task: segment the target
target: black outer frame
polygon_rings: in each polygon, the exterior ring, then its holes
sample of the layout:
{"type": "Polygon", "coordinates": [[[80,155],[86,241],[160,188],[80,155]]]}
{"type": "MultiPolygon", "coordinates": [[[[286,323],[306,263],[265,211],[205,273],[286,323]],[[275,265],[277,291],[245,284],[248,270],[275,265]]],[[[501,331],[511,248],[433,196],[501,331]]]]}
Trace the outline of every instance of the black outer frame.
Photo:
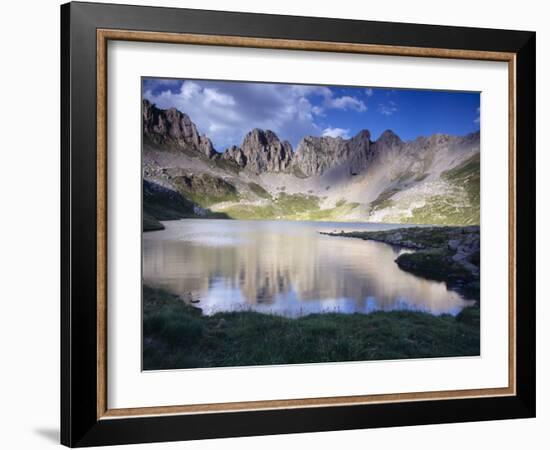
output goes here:
{"type": "Polygon", "coordinates": [[[535,87],[535,33],[531,32],[304,17],[87,3],[78,2],[61,5],[61,443],[72,447],[322,431],[534,417],[536,408],[535,389],[535,87]],[[102,419],[97,420],[97,345],[96,317],[97,311],[96,142],[96,32],[100,28],[289,39],[505,52],[516,53],[516,179],[517,293],[516,370],[517,396],[457,399],[241,412],[102,419]]]}

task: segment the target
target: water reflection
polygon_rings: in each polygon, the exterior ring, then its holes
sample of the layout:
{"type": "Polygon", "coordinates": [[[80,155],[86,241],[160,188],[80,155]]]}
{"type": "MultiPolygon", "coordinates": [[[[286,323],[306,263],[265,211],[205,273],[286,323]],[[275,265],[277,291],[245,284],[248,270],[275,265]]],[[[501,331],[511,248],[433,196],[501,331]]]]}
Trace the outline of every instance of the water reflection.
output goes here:
{"type": "Polygon", "coordinates": [[[459,294],[447,290],[445,284],[426,280],[402,271],[394,262],[400,251],[385,244],[355,239],[319,235],[318,230],[362,229],[381,228],[378,224],[344,224],[299,222],[206,220],[189,219],[178,221],[165,222],[166,230],[143,234],[143,279],[146,284],[163,288],[194,302],[208,315],[221,311],[250,310],[293,317],[320,312],[367,313],[378,310],[419,310],[439,315],[443,313],[456,314],[468,304],[459,294]]]}

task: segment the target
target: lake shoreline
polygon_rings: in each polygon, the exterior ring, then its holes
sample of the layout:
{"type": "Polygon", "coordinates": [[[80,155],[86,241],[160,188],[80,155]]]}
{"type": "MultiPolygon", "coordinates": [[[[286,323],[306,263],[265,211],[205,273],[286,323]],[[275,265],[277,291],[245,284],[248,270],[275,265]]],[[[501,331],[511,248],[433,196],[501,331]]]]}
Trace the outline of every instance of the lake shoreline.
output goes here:
{"type": "MultiPolygon", "coordinates": [[[[150,370],[385,360],[471,356],[480,355],[479,272],[467,271],[457,254],[471,259],[479,240],[479,227],[414,227],[356,231],[342,224],[343,233],[322,233],[311,224],[302,224],[301,229],[285,228],[286,247],[281,247],[279,222],[273,239],[268,239],[271,223],[260,224],[246,230],[247,241],[242,241],[225,228],[223,237],[213,221],[204,223],[198,231],[193,228],[172,227],[167,223],[163,235],[148,241],[152,245],[164,245],[169,265],[158,270],[158,258],[144,259],[154,263],[144,272],[149,275],[173,273],[163,280],[145,276],[143,290],[143,370],[150,370]],[[342,275],[335,275],[335,268],[348,267],[352,258],[356,269],[336,297],[355,296],[350,308],[331,312],[314,309],[298,317],[261,310],[265,284],[249,285],[248,297],[239,297],[243,292],[240,287],[232,291],[220,291],[233,302],[250,306],[251,310],[231,310],[232,304],[214,304],[207,294],[217,286],[213,274],[202,294],[190,284],[184,291],[179,285],[183,267],[203,277],[211,272],[231,280],[249,272],[233,272],[239,260],[234,252],[242,250],[255,235],[264,254],[269,254],[265,246],[268,241],[278,251],[284,248],[284,255],[295,253],[295,266],[274,265],[279,274],[285,266],[291,278],[278,278],[284,282],[269,284],[276,289],[268,294],[274,298],[280,292],[287,292],[302,280],[315,282],[312,286],[319,287],[333,276],[342,281],[342,275]],[[440,295],[451,291],[454,297],[465,295],[477,300],[458,312],[440,307],[447,298],[440,295]],[[299,278],[300,271],[328,258],[335,258],[329,271],[316,278],[299,278]],[[175,266],[176,256],[187,254],[187,260],[212,262],[213,266],[175,266]],[[392,300],[406,294],[413,300],[413,292],[422,300],[429,300],[428,291],[433,295],[432,302],[412,301],[406,308],[392,300]],[[370,295],[380,302],[377,310],[364,309],[370,295]],[[352,237],[379,242],[350,242],[340,237],[352,237]],[[389,247],[413,248],[415,252],[403,253],[389,247]],[[300,246],[309,242],[304,236],[319,236],[300,250],[300,246]],[[384,294],[392,288],[384,310],[384,294]],[[207,253],[189,253],[198,248],[207,253]],[[416,276],[427,279],[420,282],[415,281],[416,276]],[[227,265],[219,266],[218,261],[227,261],[227,265]],[[230,258],[219,257],[229,251],[230,258]],[[195,244],[186,248],[188,239],[195,244]],[[171,277],[179,282],[170,284],[171,277]],[[151,286],[166,286],[165,290],[151,286]],[[188,292],[193,292],[192,302],[188,292]]],[[[286,259],[268,258],[263,261],[285,263],[286,259]]],[[[300,302],[300,297],[294,301],[301,307],[317,303],[300,302]]],[[[241,230],[245,225],[229,221],[235,229],[241,230]]],[[[238,278],[238,284],[258,280],[238,278]]],[[[335,223],[324,229],[339,229],[335,223]]]]}
{"type": "Polygon", "coordinates": [[[220,312],[210,316],[203,315],[201,308],[185,303],[178,295],[143,285],[143,369],[148,370],[314,363],[445,357],[474,356],[480,355],[480,343],[479,308],[465,308],[456,317],[445,314],[437,316],[425,312],[405,311],[378,311],[367,314],[357,313],[348,314],[338,313],[312,314],[297,318],[291,318],[249,311],[237,312],[220,312]]]}
{"type": "Polygon", "coordinates": [[[480,255],[480,237],[479,226],[435,226],[431,227],[411,227],[380,231],[320,232],[320,234],[328,236],[354,238],[381,242],[399,248],[414,250],[410,253],[403,253],[396,258],[395,262],[402,270],[427,279],[437,281],[444,281],[449,289],[474,300],[479,304],[480,255]]]}
{"type": "MultiPolygon", "coordinates": [[[[376,226],[397,228],[412,227],[430,227],[430,225],[418,224],[403,224],[387,222],[362,222],[351,220],[347,221],[319,220],[286,219],[266,218],[249,218],[243,219],[228,217],[220,217],[217,215],[193,215],[177,217],[165,219],[157,219],[149,214],[144,213],[142,230],[144,233],[152,231],[157,231],[165,229],[165,222],[169,223],[184,220],[195,220],[202,221],[206,220],[250,222],[271,222],[308,223],[331,224],[336,223],[343,226],[348,227],[355,224],[362,225],[366,223],[376,226]]],[[[329,233],[320,233],[324,235],[329,233]]]]}
{"type": "Polygon", "coordinates": [[[164,222],[165,230],[143,235],[143,279],[145,284],[161,287],[185,299],[190,291],[198,299],[206,316],[218,312],[251,310],[263,313],[273,313],[291,317],[323,312],[367,313],[377,310],[402,310],[427,311],[436,315],[445,313],[455,315],[464,307],[472,305],[472,300],[448,289],[444,282],[429,280],[400,269],[395,262],[401,251],[384,243],[346,239],[321,235],[318,231],[378,231],[399,228],[394,224],[380,224],[320,222],[207,220],[184,219],[180,221],[164,222]]]}

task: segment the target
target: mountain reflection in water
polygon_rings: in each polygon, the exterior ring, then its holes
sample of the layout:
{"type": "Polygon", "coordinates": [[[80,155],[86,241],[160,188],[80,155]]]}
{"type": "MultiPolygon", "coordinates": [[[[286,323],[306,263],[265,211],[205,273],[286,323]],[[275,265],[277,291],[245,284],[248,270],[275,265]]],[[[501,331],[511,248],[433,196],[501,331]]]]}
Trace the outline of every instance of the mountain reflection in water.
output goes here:
{"type": "Polygon", "coordinates": [[[470,304],[457,293],[447,290],[445,283],[427,280],[402,271],[394,262],[400,251],[386,244],[358,239],[320,235],[319,231],[384,229],[399,227],[403,225],[323,223],[316,222],[251,221],[186,219],[164,223],[166,230],[143,233],[143,282],[151,286],[163,288],[189,301],[193,300],[207,315],[222,311],[235,311],[248,310],[294,317],[315,313],[334,312],[346,313],[399,310],[417,310],[436,314],[458,314],[462,308],[470,304]]]}

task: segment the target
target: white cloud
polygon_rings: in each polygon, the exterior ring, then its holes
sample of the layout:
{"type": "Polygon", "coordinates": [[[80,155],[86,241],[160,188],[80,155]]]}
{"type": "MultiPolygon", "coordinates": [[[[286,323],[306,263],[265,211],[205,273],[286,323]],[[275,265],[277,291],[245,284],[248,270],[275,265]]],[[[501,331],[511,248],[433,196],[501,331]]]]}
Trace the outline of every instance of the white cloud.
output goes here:
{"type": "Polygon", "coordinates": [[[324,106],[329,109],[331,108],[344,110],[351,109],[360,112],[366,111],[367,108],[364,102],[352,96],[332,97],[332,95],[328,97],[325,97],[324,106]]]}
{"type": "Polygon", "coordinates": [[[350,129],[346,129],[338,128],[326,127],[322,132],[322,136],[338,137],[342,137],[344,139],[349,139],[350,137],[349,132],[350,134],[350,129]]]}
{"type": "Polygon", "coordinates": [[[382,103],[381,102],[378,106],[378,107],[377,111],[383,115],[388,116],[390,116],[395,113],[398,109],[396,104],[394,101],[390,101],[384,104],[382,103]]]}
{"type": "Polygon", "coordinates": [[[282,139],[288,140],[295,146],[301,138],[307,135],[317,135],[321,132],[313,117],[321,111],[313,111],[313,106],[305,96],[315,92],[314,87],[270,84],[197,81],[185,80],[179,91],[169,90],[154,94],[151,90],[145,92],[143,96],[162,109],[173,107],[187,114],[196,125],[200,133],[207,134],[218,151],[222,151],[230,145],[235,144],[240,145],[246,133],[254,128],[269,129],[275,132],[282,139]]]}
{"type": "Polygon", "coordinates": [[[218,90],[214,89],[205,88],[203,91],[205,104],[217,103],[222,106],[234,106],[236,103],[234,98],[230,95],[228,95],[218,92],[218,90]]]}
{"type": "Polygon", "coordinates": [[[313,114],[323,117],[326,116],[326,110],[334,109],[345,110],[353,110],[359,112],[363,112],[367,110],[367,105],[361,100],[353,96],[346,95],[339,97],[335,97],[332,90],[327,87],[321,86],[294,86],[295,90],[305,95],[320,96],[324,98],[320,106],[314,106],[312,109],[313,114]]]}
{"type": "Polygon", "coordinates": [[[365,94],[367,97],[371,97],[374,93],[373,89],[371,88],[366,88],[365,90],[365,94]]]}
{"type": "MultiPolygon", "coordinates": [[[[188,100],[200,92],[200,86],[196,83],[192,81],[185,81],[182,85],[180,94],[182,98],[188,100]]],[[[167,93],[170,94],[169,90],[167,93]]]]}
{"type": "Polygon", "coordinates": [[[254,128],[269,129],[275,132],[281,140],[289,140],[294,148],[303,137],[309,135],[320,135],[323,129],[316,121],[327,116],[327,112],[332,109],[362,112],[367,109],[366,103],[353,96],[346,95],[338,97],[330,88],[322,86],[251,83],[242,83],[184,80],[179,90],[170,83],[170,87],[165,90],[161,83],[148,85],[143,96],[163,110],[173,107],[189,115],[201,133],[207,134],[219,152],[233,144],[240,145],[246,133],[254,128]]]}
{"type": "Polygon", "coordinates": [[[479,106],[476,110],[476,118],[474,119],[474,123],[480,124],[478,123],[480,123],[480,108],[479,106]]]}
{"type": "Polygon", "coordinates": [[[322,107],[318,106],[313,106],[312,109],[312,113],[315,115],[324,117],[325,116],[326,116],[322,107]]]}

